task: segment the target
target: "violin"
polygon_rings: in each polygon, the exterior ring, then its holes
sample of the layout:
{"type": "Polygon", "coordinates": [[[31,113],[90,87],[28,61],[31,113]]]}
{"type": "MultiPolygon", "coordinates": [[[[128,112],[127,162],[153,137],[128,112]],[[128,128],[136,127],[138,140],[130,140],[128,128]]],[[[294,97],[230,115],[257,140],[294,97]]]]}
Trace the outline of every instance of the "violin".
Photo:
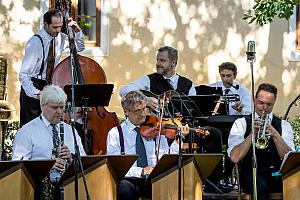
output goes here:
{"type": "MultiPolygon", "coordinates": [[[[159,129],[161,129],[161,135],[165,135],[166,138],[171,139],[175,139],[176,137],[178,128],[183,126],[181,122],[181,118],[179,117],[173,118],[175,119],[169,118],[161,118],[154,116],[148,115],[146,118],[145,122],[140,125],[140,129],[141,133],[144,138],[151,139],[155,138],[158,134],[159,133],[159,129]],[[161,123],[161,128],[160,126],[161,123]]],[[[189,128],[189,131],[193,131],[198,135],[204,136],[208,136],[210,134],[208,130],[202,127],[199,127],[195,128],[189,128]]]]}

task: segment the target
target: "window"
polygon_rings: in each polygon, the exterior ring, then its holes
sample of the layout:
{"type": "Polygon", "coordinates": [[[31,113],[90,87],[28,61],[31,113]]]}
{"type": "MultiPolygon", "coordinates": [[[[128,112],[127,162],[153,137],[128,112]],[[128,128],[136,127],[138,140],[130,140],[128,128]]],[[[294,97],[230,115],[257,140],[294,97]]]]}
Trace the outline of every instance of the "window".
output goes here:
{"type": "Polygon", "coordinates": [[[71,1],[71,5],[67,6],[69,7],[69,16],[73,18],[76,22],[77,21],[83,32],[86,38],[85,39],[85,44],[88,46],[100,46],[100,35],[101,29],[100,10],[101,0],[77,0],[67,1],[69,0],[63,1],[51,0],[50,5],[50,7],[57,7],[57,4],[62,3],[60,4],[65,4],[60,2],[66,2],[66,4],[71,1]]]}
{"type": "Polygon", "coordinates": [[[289,61],[300,61],[300,7],[299,5],[294,7],[294,14],[290,17],[289,22],[289,30],[288,34],[285,34],[284,37],[284,47],[283,51],[284,57],[285,58],[289,61]]]}
{"type": "MultiPolygon", "coordinates": [[[[86,49],[82,54],[95,56],[103,56],[108,55],[108,51],[109,43],[108,39],[109,33],[109,19],[108,15],[109,9],[109,0],[63,0],[41,0],[40,7],[41,12],[41,16],[50,8],[56,7],[56,3],[63,2],[71,2],[69,12],[69,16],[73,18],[78,23],[85,35],[85,39],[86,49]]],[[[41,27],[42,25],[42,19],[41,21],[41,27]]]]}

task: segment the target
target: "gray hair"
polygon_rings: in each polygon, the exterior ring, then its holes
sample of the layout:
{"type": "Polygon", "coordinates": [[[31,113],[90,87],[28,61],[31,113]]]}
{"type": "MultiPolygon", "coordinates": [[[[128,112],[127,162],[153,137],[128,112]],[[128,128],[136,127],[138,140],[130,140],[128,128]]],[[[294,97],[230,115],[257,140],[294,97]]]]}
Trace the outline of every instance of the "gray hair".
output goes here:
{"type": "Polygon", "coordinates": [[[47,85],[49,86],[45,86],[42,92],[40,99],[40,103],[41,107],[44,105],[48,104],[50,102],[57,103],[61,103],[65,104],[67,97],[64,91],[60,87],[53,85],[47,85]]]}
{"type": "Polygon", "coordinates": [[[134,104],[138,103],[143,104],[141,103],[146,103],[147,99],[147,98],[142,92],[138,91],[131,91],[127,93],[122,97],[121,102],[121,104],[124,110],[125,109],[130,109],[134,104]]]}

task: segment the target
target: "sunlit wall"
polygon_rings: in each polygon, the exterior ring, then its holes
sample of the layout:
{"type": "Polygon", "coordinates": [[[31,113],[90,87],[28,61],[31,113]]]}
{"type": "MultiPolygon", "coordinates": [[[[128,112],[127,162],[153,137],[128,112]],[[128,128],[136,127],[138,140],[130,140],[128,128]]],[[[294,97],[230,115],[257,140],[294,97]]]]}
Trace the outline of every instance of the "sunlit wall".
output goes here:
{"type": "MultiPolygon", "coordinates": [[[[191,79],[196,85],[205,84],[219,80],[217,67],[221,62],[230,61],[236,63],[238,70],[237,80],[250,89],[251,85],[250,67],[245,54],[247,42],[253,39],[256,43],[256,60],[254,67],[255,90],[259,83],[268,82],[275,84],[279,90],[279,97],[274,112],[282,116],[290,103],[300,93],[299,62],[295,61],[291,62],[289,57],[286,53],[291,46],[285,44],[289,35],[288,30],[289,25],[287,21],[281,20],[275,20],[272,24],[261,27],[249,24],[242,20],[243,15],[252,5],[252,0],[191,0],[187,1],[177,0],[110,0],[109,27],[109,55],[104,57],[94,57],[104,69],[109,83],[113,83],[116,86],[108,109],[122,114],[118,93],[120,88],[141,76],[155,71],[156,50],[162,45],[171,45],[179,50],[179,59],[177,69],[178,73],[191,79]]],[[[18,74],[23,56],[25,43],[39,28],[41,12],[39,0],[32,1],[24,0],[6,0],[0,2],[0,42],[0,54],[8,58],[8,83],[7,88],[8,96],[7,100],[14,105],[19,113],[19,98],[20,84],[18,80],[18,74]]],[[[298,114],[297,107],[292,107],[289,117],[298,114]]]]}

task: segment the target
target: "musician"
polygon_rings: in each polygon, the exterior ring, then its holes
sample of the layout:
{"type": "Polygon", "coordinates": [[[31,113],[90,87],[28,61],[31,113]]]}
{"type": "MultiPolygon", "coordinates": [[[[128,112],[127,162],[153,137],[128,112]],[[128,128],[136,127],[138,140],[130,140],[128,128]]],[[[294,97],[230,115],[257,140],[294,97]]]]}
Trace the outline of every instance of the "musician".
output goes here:
{"type": "MultiPolygon", "coordinates": [[[[64,91],[58,86],[49,85],[44,88],[41,94],[40,100],[40,104],[42,112],[40,115],[22,127],[16,134],[13,144],[12,160],[32,160],[51,159],[54,155],[58,155],[56,162],[52,168],[52,172],[54,170],[61,172],[65,169],[65,159],[68,163],[72,163],[72,156],[75,152],[73,135],[71,126],[63,122],[63,131],[64,129],[63,138],[64,144],[59,150],[53,148],[58,138],[61,142],[60,134],[55,136],[54,130],[60,130],[59,124],[63,116],[63,111],[65,107],[66,95],[64,91]]],[[[81,156],[85,154],[80,138],[76,131],[75,132],[75,133],[81,156]]],[[[54,173],[51,174],[51,179],[55,181],[54,173]]]]}
{"type": "MultiPolygon", "coordinates": [[[[267,124],[266,133],[271,135],[268,139],[269,143],[265,149],[260,149],[256,148],[257,166],[257,190],[259,199],[266,199],[266,195],[273,192],[282,192],[282,177],[278,176],[272,176],[272,173],[278,172],[283,158],[285,154],[294,149],[292,126],[286,121],[279,118],[272,113],[273,108],[277,97],[277,89],[274,85],[267,83],[261,83],[258,88],[255,97],[255,109],[254,134],[256,135],[262,123],[258,118],[262,116],[265,113],[269,114],[270,123],[267,124]]],[[[248,193],[252,193],[252,156],[253,152],[252,148],[251,117],[252,115],[237,119],[234,123],[230,132],[228,143],[229,145],[228,154],[234,163],[239,163],[240,167],[240,183],[244,192],[248,193]]]]}
{"type": "Polygon", "coordinates": [[[222,81],[214,82],[216,83],[211,83],[210,86],[217,87],[222,87],[223,95],[232,94],[238,94],[240,98],[240,102],[229,102],[228,109],[228,114],[231,115],[247,115],[251,113],[251,96],[247,88],[235,80],[237,75],[237,68],[235,64],[230,62],[225,62],[220,65],[219,66],[219,72],[221,80],[222,81]]]}
{"type": "MultiPolygon", "coordinates": [[[[63,24],[63,17],[61,12],[56,9],[50,9],[44,14],[43,19],[44,24],[43,28],[30,38],[26,45],[25,52],[19,75],[19,79],[21,84],[20,101],[20,125],[21,127],[29,121],[38,116],[41,111],[39,104],[39,99],[41,91],[44,85],[50,84],[51,77],[54,69],[58,64],[62,53],[68,46],[68,36],[61,32],[63,24]]],[[[74,38],[78,51],[84,50],[84,36],[80,28],[76,22],[70,19],[68,24],[75,33],[74,38]]]]}
{"type": "Polygon", "coordinates": [[[134,90],[143,90],[150,91],[155,94],[159,95],[163,93],[168,90],[177,90],[180,94],[191,95],[195,95],[196,93],[195,87],[192,81],[176,73],[176,69],[178,58],[178,52],[175,48],[168,46],[164,46],[159,48],[157,53],[156,60],[156,72],[148,75],[143,76],[134,82],[130,83],[126,86],[122,87],[119,93],[121,97],[128,92],[134,90]]]}
{"type": "MultiPolygon", "coordinates": [[[[221,80],[217,82],[209,84],[210,86],[217,87],[222,87],[223,95],[227,95],[236,94],[240,97],[240,101],[234,101],[230,102],[226,101],[226,109],[228,115],[247,115],[251,114],[251,96],[247,88],[235,80],[237,75],[237,68],[235,64],[231,62],[225,62],[218,66],[221,80]]],[[[229,186],[228,191],[232,185],[231,186],[230,180],[230,176],[231,176],[234,165],[230,160],[230,158],[225,154],[224,173],[224,183],[229,186]]],[[[223,132],[222,137],[223,143],[227,146],[228,137],[230,129],[226,128],[222,128],[221,131],[223,132]]]]}
{"type": "MultiPolygon", "coordinates": [[[[140,131],[140,126],[146,119],[146,103],[147,99],[145,95],[139,91],[131,91],[122,96],[121,103],[124,113],[127,117],[120,127],[120,132],[116,126],[110,130],[107,137],[107,155],[121,155],[122,145],[126,154],[136,154],[139,156],[137,160],[130,169],[123,180],[119,183],[117,191],[117,199],[138,199],[141,195],[151,199],[151,184],[145,180],[145,176],[150,174],[156,164],[156,158],[155,149],[158,141],[158,137],[151,139],[146,139],[140,131]],[[123,143],[120,137],[121,134],[123,137],[123,143]]],[[[166,153],[177,154],[179,149],[179,145],[175,139],[169,146],[166,138],[163,134],[161,137],[160,144],[159,157],[166,153]]],[[[188,127],[184,126],[180,129],[182,134],[188,134],[188,127]]]]}
{"type": "MultiPolygon", "coordinates": [[[[134,90],[143,90],[150,91],[155,94],[159,95],[169,90],[175,90],[181,95],[196,95],[195,87],[192,81],[185,77],[181,76],[176,73],[176,69],[178,58],[178,52],[175,48],[168,46],[164,46],[159,48],[157,53],[156,60],[156,68],[157,72],[144,76],[137,80],[121,88],[119,93],[122,97],[126,92],[134,90]]],[[[210,131],[210,135],[206,137],[195,137],[195,142],[199,144],[199,151],[202,152],[202,148],[207,153],[222,153],[222,143],[221,132],[217,129],[213,127],[205,127],[210,131]]],[[[218,166],[214,173],[209,178],[213,184],[217,185],[219,181],[221,176],[219,167],[218,166]]],[[[157,109],[157,100],[148,97],[147,106],[153,109],[157,109]]],[[[212,185],[211,191],[216,189],[212,185]]]]}

